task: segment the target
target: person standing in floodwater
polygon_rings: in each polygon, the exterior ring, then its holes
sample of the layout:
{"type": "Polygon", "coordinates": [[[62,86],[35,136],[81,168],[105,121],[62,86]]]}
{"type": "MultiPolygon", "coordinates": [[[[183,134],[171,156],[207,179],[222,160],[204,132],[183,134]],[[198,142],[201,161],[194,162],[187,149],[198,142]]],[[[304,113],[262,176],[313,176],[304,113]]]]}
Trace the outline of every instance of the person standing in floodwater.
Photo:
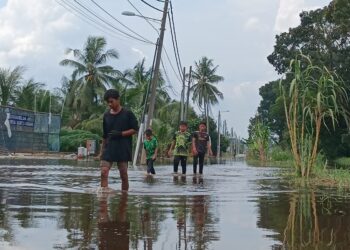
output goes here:
{"type": "Polygon", "coordinates": [[[206,123],[202,121],[199,125],[199,131],[195,131],[192,136],[192,142],[193,164],[193,173],[197,175],[197,166],[199,162],[199,174],[202,175],[203,173],[204,161],[206,153],[208,152],[208,155],[211,156],[213,155],[211,147],[211,142],[209,134],[206,132],[207,128],[206,123]]]}
{"type": "Polygon", "coordinates": [[[147,173],[149,176],[150,174],[155,175],[154,162],[156,160],[158,152],[158,142],[157,138],[153,135],[153,133],[151,129],[147,129],[145,132],[145,135],[144,148],[146,152],[147,173]]]}
{"type": "Polygon", "coordinates": [[[101,164],[100,162],[101,172],[101,187],[108,187],[108,178],[110,169],[115,161],[116,162],[119,170],[120,176],[122,182],[121,187],[122,191],[128,191],[129,187],[127,167],[128,169],[128,162],[132,160],[132,136],[138,131],[138,123],[134,114],[130,111],[122,107],[120,103],[120,96],[118,90],[111,89],[106,91],[104,98],[108,105],[110,110],[105,113],[103,117],[103,138],[100,156],[101,164]]]}
{"type": "Polygon", "coordinates": [[[170,157],[173,153],[174,157],[174,163],[173,161],[174,167],[174,174],[177,174],[179,164],[181,161],[182,173],[184,176],[186,173],[187,162],[187,158],[189,154],[189,150],[191,142],[191,135],[187,130],[188,126],[186,121],[181,121],[179,127],[179,131],[175,133],[174,138],[173,136],[173,141],[169,150],[168,154],[170,157]],[[174,148],[174,154],[172,151],[173,151],[174,148]]]}

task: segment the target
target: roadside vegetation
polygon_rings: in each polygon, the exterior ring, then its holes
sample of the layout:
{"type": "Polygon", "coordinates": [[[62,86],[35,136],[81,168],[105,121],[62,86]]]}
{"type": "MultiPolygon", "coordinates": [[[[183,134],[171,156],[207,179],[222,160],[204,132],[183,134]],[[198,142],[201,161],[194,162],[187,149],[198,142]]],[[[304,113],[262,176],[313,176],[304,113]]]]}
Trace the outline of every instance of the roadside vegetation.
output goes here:
{"type": "Polygon", "coordinates": [[[249,154],[249,160],[263,160],[258,154],[250,153],[255,151],[260,139],[256,136],[258,131],[258,124],[263,124],[270,132],[269,143],[266,155],[265,165],[282,165],[291,167],[293,178],[310,181],[321,185],[342,186],[350,186],[350,151],[349,128],[350,63],[348,59],[350,54],[350,3],[345,0],[333,0],[328,6],[312,11],[305,11],[300,14],[301,21],[300,25],[276,36],[276,42],[273,53],[268,56],[268,60],[282,78],[270,82],[261,87],[259,92],[262,99],[255,116],[250,121],[248,144],[249,154]]]}

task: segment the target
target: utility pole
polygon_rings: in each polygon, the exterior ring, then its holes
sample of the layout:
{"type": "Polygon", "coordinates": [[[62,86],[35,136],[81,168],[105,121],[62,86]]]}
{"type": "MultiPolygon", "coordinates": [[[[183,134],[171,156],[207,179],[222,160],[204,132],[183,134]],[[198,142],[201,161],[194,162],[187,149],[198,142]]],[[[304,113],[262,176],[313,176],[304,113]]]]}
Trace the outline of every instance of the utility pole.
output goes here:
{"type": "Polygon", "coordinates": [[[217,149],[217,156],[218,160],[220,157],[220,153],[221,147],[220,148],[221,138],[220,133],[221,133],[220,129],[221,125],[221,113],[219,109],[218,120],[218,134],[217,149]]]}
{"type": "Polygon", "coordinates": [[[186,69],[184,66],[183,71],[183,83],[181,95],[180,106],[180,120],[182,121],[186,120],[184,119],[185,103],[184,104],[185,97],[185,81],[186,69]]]}
{"type": "Polygon", "coordinates": [[[154,72],[155,62],[157,55],[159,41],[159,37],[157,40],[157,41],[154,54],[152,66],[151,75],[151,79],[147,87],[146,97],[141,118],[141,121],[138,133],[137,139],[136,146],[133,159],[133,165],[135,169],[138,160],[141,156],[140,152],[141,152],[140,148],[141,148],[142,137],[145,130],[145,122],[147,119],[147,115],[146,115],[148,103],[148,98],[150,90],[151,84],[153,77],[154,72]]]}
{"type": "Polygon", "coordinates": [[[189,72],[187,93],[187,98],[186,102],[184,119],[187,121],[188,119],[188,114],[189,104],[190,92],[191,84],[192,70],[192,66],[190,66],[189,72]]]}
{"type": "Polygon", "coordinates": [[[235,155],[237,156],[238,141],[238,138],[236,133],[234,133],[235,143],[235,155]]]}
{"type": "Polygon", "coordinates": [[[163,14],[161,22],[161,26],[159,38],[157,54],[155,64],[154,72],[151,84],[151,92],[150,101],[147,118],[146,125],[146,129],[150,127],[154,114],[154,110],[156,97],[156,93],[157,85],[159,78],[159,71],[161,60],[161,59],[164,37],[166,22],[167,17],[169,0],[164,0],[164,5],[163,14]]]}
{"type": "Polygon", "coordinates": [[[223,122],[223,131],[222,132],[224,136],[227,136],[227,123],[225,119],[223,122]]]}
{"type": "Polygon", "coordinates": [[[231,126],[231,131],[230,135],[231,133],[230,140],[230,146],[231,150],[231,154],[234,158],[234,149],[235,151],[234,146],[234,140],[233,133],[233,129],[231,126]]]}

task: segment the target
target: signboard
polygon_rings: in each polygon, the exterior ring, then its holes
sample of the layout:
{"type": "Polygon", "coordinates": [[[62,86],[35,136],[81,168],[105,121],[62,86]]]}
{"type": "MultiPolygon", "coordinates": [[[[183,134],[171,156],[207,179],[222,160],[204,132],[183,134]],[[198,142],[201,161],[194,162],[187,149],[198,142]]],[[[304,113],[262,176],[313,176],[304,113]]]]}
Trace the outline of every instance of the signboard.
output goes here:
{"type": "Polygon", "coordinates": [[[10,125],[21,126],[30,127],[34,127],[34,122],[31,118],[27,116],[21,115],[10,114],[10,116],[9,121],[10,125]]]}

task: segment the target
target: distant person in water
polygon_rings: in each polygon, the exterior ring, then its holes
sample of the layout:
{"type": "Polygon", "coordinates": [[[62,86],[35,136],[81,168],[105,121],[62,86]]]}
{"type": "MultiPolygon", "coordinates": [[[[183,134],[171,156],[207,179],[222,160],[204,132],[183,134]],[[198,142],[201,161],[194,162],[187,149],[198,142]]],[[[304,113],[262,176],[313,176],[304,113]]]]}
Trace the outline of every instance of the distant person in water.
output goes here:
{"type": "Polygon", "coordinates": [[[188,127],[187,123],[185,121],[181,121],[179,127],[179,131],[176,132],[173,138],[173,140],[170,149],[168,153],[169,156],[174,155],[174,159],[173,166],[174,174],[177,174],[178,170],[179,163],[181,163],[182,170],[182,174],[185,175],[186,173],[187,162],[187,158],[189,154],[189,152],[191,141],[191,134],[187,131],[188,127]]]}
{"type": "Polygon", "coordinates": [[[111,89],[106,91],[104,98],[110,109],[103,115],[103,138],[100,156],[101,164],[100,162],[101,172],[101,187],[108,187],[108,178],[110,169],[114,163],[117,163],[122,183],[121,186],[122,191],[127,191],[129,188],[127,167],[128,169],[128,162],[132,160],[132,136],[138,131],[138,123],[134,114],[130,111],[122,107],[120,103],[120,96],[118,90],[111,89]]]}
{"type": "Polygon", "coordinates": [[[147,129],[145,132],[145,135],[144,148],[146,152],[147,172],[148,175],[152,174],[155,175],[154,162],[156,160],[158,152],[158,143],[157,139],[153,134],[152,130],[151,129],[147,129]]]}
{"type": "Polygon", "coordinates": [[[206,132],[207,128],[206,123],[202,121],[199,125],[199,130],[194,132],[192,136],[192,142],[193,164],[193,173],[197,175],[197,166],[199,162],[199,174],[202,175],[203,173],[204,161],[206,153],[208,153],[210,157],[211,156],[213,155],[211,147],[211,142],[209,134],[206,132]]]}

